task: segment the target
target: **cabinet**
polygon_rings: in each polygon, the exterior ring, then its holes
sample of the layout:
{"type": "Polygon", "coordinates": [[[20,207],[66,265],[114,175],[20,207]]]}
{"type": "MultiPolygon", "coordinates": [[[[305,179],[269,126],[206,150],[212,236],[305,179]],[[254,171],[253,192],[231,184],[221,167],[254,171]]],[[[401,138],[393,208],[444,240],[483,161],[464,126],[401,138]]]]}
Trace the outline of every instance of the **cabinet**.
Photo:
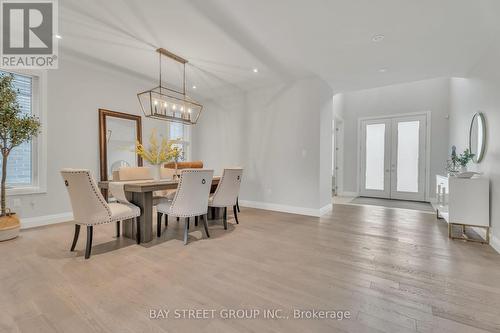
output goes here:
{"type": "Polygon", "coordinates": [[[436,175],[436,201],[434,204],[438,218],[443,218],[448,224],[449,238],[462,239],[489,243],[489,229],[490,225],[489,202],[489,178],[478,176],[471,178],[460,178],[453,176],[448,177],[436,175]],[[465,234],[466,227],[484,228],[485,232],[484,240],[479,240],[470,238],[465,234]],[[459,226],[463,234],[459,237],[453,236],[453,226],[459,226]]]}

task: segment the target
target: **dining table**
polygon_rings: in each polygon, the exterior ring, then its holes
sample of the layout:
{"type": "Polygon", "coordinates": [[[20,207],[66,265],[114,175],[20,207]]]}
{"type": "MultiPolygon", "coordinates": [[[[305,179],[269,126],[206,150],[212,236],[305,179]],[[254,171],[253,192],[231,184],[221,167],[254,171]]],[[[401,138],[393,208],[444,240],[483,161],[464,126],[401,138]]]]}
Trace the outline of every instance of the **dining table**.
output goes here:
{"type": "MultiPolygon", "coordinates": [[[[154,191],[160,191],[176,189],[178,186],[179,181],[171,179],[163,179],[161,180],[125,181],[121,181],[127,200],[139,207],[141,212],[139,219],[141,230],[141,243],[146,243],[153,240],[153,207],[155,200],[159,199],[154,196],[154,191]]],[[[136,229],[135,223],[132,223],[132,220],[123,221],[123,235],[128,238],[135,239],[136,229]]],[[[98,185],[107,201],[108,199],[108,195],[109,183],[113,181],[99,181],[98,185]]],[[[220,180],[220,176],[214,176],[212,180],[211,194],[215,191],[220,180]]]]}

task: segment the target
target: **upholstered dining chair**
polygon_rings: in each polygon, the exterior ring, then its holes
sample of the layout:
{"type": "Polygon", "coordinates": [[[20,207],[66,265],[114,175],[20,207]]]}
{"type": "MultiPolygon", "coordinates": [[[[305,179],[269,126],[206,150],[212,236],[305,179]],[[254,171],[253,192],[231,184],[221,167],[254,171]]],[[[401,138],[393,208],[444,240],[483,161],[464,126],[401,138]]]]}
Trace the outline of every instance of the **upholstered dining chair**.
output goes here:
{"type": "Polygon", "coordinates": [[[137,227],[137,244],[140,244],[140,224],[137,218],[141,213],[139,207],[132,204],[116,203],[107,203],[103,196],[99,190],[96,183],[92,177],[90,171],[85,169],[62,169],[61,174],[69,195],[74,217],[75,227],[74,239],[70,251],[74,251],[79,235],[81,225],[87,226],[87,238],[85,255],[85,259],[89,258],[91,254],[93,231],[94,225],[123,221],[123,220],[134,219],[137,227]]]}
{"type": "MultiPolygon", "coordinates": [[[[162,178],[173,178],[175,171],[176,163],[178,170],[189,169],[202,169],[204,164],[202,160],[196,161],[191,161],[169,162],[164,164],[162,170],[162,178]],[[164,177],[165,174],[168,177],[164,177]]],[[[158,191],[154,193],[157,198],[160,197],[167,198],[165,199],[172,201],[175,195],[176,191],[176,189],[172,190],[158,191]]],[[[197,223],[198,217],[195,217],[196,221],[196,227],[197,223]]],[[[177,217],[177,221],[179,221],[179,217],[177,217]]],[[[165,221],[167,226],[168,221],[165,221]]]]}
{"type": "Polygon", "coordinates": [[[185,218],[184,237],[184,244],[187,244],[189,225],[189,218],[202,216],[205,232],[208,239],[209,236],[207,221],[208,199],[213,177],[213,170],[201,169],[185,169],[181,171],[179,183],[175,195],[171,201],[166,199],[162,200],[157,206],[157,236],[161,237],[162,217],[164,213],[166,225],[168,221],[168,216],[180,217],[185,218]]]}
{"type": "Polygon", "coordinates": [[[216,190],[213,195],[210,195],[208,205],[212,208],[224,208],[223,217],[224,230],[225,228],[227,231],[227,207],[232,205],[235,219],[237,224],[239,224],[237,213],[237,204],[241,181],[243,170],[242,168],[225,168],[216,190]]]}

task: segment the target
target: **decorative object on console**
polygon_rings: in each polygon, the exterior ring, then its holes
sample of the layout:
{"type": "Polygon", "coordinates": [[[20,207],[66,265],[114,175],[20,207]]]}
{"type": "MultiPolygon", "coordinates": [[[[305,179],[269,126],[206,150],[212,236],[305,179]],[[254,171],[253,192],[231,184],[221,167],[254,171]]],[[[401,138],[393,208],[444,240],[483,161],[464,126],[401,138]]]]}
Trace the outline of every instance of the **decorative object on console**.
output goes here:
{"type": "Polygon", "coordinates": [[[196,124],[203,108],[203,106],[191,98],[186,93],[186,66],[187,60],[162,48],[156,50],[159,54],[159,85],[152,89],[137,94],[141,107],[146,117],[182,123],[189,125],[196,124]],[[181,64],[183,73],[182,86],[181,90],[166,87],[162,83],[162,56],[181,64]]]}
{"type": "Polygon", "coordinates": [[[465,149],[464,152],[459,155],[456,154],[456,146],[452,146],[452,152],[450,158],[448,162],[447,170],[450,175],[455,175],[461,172],[467,172],[467,166],[473,159],[475,155],[471,153],[469,149],[465,149]]]}
{"type": "Polygon", "coordinates": [[[474,155],[473,161],[476,163],[480,163],[484,156],[486,144],[486,122],[483,113],[478,112],[474,114],[471,123],[469,133],[469,148],[470,152],[474,155]]]}
{"type": "Polygon", "coordinates": [[[456,177],[459,178],[463,178],[468,179],[472,178],[472,177],[477,175],[481,175],[481,173],[475,172],[465,171],[467,172],[462,172],[457,174],[456,177]]]}
{"type": "Polygon", "coordinates": [[[178,146],[179,140],[167,140],[166,138],[162,138],[160,144],[158,141],[156,128],[154,129],[151,134],[149,141],[149,148],[147,149],[138,141],[136,145],[136,150],[137,154],[147,161],[152,167],[152,172],[154,180],[161,180],[161,168],[163,164],[172,160],[176,162],[183,157],[182,149],[178,146]]]}
{"type": "Polygon", "coordinates": [[[0,241],[16,238],[19,234],[20,222],[16,214],[11,212],[6,206],[6,188],[7,166],[8,157],[12,149],[28,141],[37,136],[40,131],[41,123],[35,116],[23,114],[21,109],[17,101],[17,91],[12,82],[13,76],[9,74],[0,76],[0,149],[2,156],[1,200],[0,229],[0,241]]]}

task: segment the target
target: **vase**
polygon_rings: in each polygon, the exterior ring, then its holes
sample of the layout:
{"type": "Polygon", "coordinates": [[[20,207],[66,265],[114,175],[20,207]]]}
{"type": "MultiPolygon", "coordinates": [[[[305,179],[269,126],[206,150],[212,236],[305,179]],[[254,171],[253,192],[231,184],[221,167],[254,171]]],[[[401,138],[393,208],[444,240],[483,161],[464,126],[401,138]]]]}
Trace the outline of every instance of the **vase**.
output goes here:
{"type": "Polygon", "coordinates": [[[463,173],[468,171],[467,168],[467,166],[461,166],[460,168],[460,172],[463,173]]]}
{"type": "Polygon", "coordinates": [[[174,164],[174,176],[173,178],[174,180],[179,178],[178,171],[178,165],[176,161],[174,164]]]}
{"type": "Polygon", "coordinates": [[[161,179],[161,164],[156,164],[158,165],[153,165],[151,166],[153,179],[157,181],[161,179]]]}

